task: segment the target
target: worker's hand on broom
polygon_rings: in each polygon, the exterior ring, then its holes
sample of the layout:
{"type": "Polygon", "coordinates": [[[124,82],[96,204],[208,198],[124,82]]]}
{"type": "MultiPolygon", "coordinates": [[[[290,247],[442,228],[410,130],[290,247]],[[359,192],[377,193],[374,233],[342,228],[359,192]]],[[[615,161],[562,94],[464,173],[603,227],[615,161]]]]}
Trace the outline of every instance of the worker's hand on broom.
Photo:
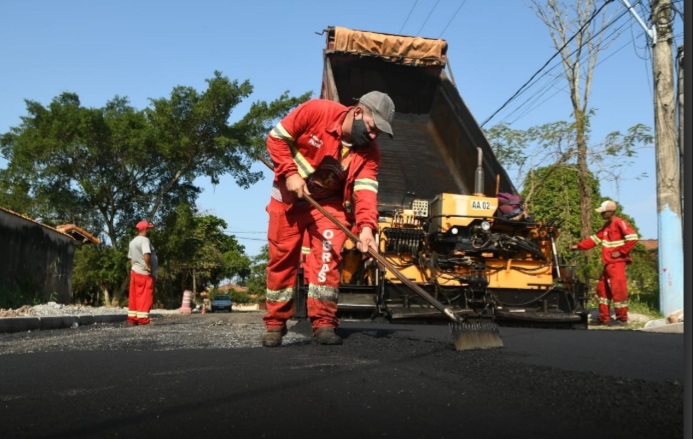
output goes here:
{"type": "Polygon", "coordinates": [[[304,194],[311,195],[307,187],[306,181],[300,176],[301,175],[297,173],[293,174],[286,178],[286,186],[289,191],[295,194],[299,198],[304,198],[304,194]]]}
{"type": "Polygon", "coordinates": [[[357,244],[357,248],[363,253],[367,253],[369,247],[370,247],[377,251],[375,240],[372,229],[366,225],[362,229],[359,235],[359,241],[357,244]]]}

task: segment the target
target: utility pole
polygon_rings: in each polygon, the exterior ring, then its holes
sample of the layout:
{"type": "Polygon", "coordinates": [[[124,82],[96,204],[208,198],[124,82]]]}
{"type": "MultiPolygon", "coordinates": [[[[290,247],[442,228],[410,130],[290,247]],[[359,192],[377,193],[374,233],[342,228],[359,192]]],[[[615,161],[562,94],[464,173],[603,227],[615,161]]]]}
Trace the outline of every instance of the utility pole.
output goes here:
{"type": "MultiPolygon", "coordinates": [[[[679,45],[677,52],[678,87],[678,116],[679,124],[678,128],[679,144],[679,161],[681,169],[680,176],[682,184],[681,188],[681,193],[684,194],[683,185],[685,178],[684,170],[685,166],[684,155],[684,139],[684,81],[685,76],[684,61],[684,47],[679,45]]],[[[682,198],[681,214],[682,218],[682,222],[685,227],[685,221],[684,217],[685,211],[685,200],[682,198]]]]}
{"type": "Polygon", "coordinates": [[[655,117],[655,144],[656,152],[659,259],[660,311],[666,315],[683,308],[683,275],[684,271],[683,256],[683,234],[681,216],[681,164],[679,158],[677,128],[672,42],[672,29],[673,13],[670,0],[651,0],[650,4],[656,36],[656,41],[653,46],[653,66],[655,117]]]}
{"type": "Polygon", "coordinates": [[[627,0],[621,0],[645,30],[651,40],[653,53],[654,107],[656,165],[657,181],[658,248],[660,311],[667,316],[683,307],[683,282],[684,278],[683,247],[681,173],[683,164],[679,162],[680,156],[678,144],[676,111],[674,85],[674,60],[672,48],[672,30],[673,12],[670,0],[650,0],[653,27],[648,29],[633,10],[627,0]]]}

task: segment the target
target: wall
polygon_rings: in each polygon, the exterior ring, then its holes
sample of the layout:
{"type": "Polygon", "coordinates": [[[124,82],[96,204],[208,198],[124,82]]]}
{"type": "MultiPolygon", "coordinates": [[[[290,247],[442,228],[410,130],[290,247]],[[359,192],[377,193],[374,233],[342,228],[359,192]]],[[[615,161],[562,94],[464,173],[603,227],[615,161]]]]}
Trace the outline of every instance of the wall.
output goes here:
{"type": "Polygon", "coordinates": [[[56,230],[4,209],[0,209],[0,294],[20,294],[24,297],[36,298],[43,301],[52,300],[66,304],[71,302],[71,276],[76,242],[73,238],[56,230]]]}

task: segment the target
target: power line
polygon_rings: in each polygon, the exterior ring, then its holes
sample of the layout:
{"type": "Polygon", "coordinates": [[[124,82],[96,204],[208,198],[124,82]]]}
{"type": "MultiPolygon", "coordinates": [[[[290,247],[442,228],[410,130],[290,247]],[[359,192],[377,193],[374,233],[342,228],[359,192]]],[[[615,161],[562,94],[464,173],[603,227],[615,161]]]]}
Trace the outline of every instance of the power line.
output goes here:
{"type": "Polygon", "coordinates": [[[466,0],[463,0],[448,22],[438,36],[438,38],[441,38],[443,34],[447,29],[466,2],[466,0]]]}
{"type": "MultiPolygon", "coordinates": [[[[573,41],[584,29],[588,25],[593,21],[610,2],[606,2],[600,6],[592,15],[575,33],[575,34],[568,39],[561,48],[560,48],[539,69],[498,109],[489,116],[480,126],[482,127],[487,123],[521,94],[525,92],[540,74],[557,56],[561,54],[561,51],[567,47],[569,43],[573,41]]],[[[625,13],[623,14],[606,26],[599,32],[603,32],[608,27],[622,17],[625,13]]],[[[540,78],[546,75],[545,74],[539,77],[540,78]]],[[[597,36],[594,34],[593,38],[597,36]]]]}
{"type": "MultiPolygon", "coordinates": [[[[514,110],[504,117],[500,123],[504,123],[521,109],[531,103],[536,102],[538,97],[545,95],[549,90],[553,89],[554,84],[561,78],[559,76],[555,76],[550,83],[542,86],[538,95],[534,95],[527,99],[514,110]]],[[[524,110],[520,115],[516,117],[515,121],[527,114],[532,110],[540,105],[561,91],[565,90],[569,86],[565,85],[556,91],[550,96],[542,101],[542,102],[524,110]]],[[[604,40],[608,43],[614,40],[623,32],[623,28],[629,24],[626,22],[616,29],[612,31],[604,40]]],[[[545,72],[535,81],[523,91],[523,93],[538,84],[539,80],[547,75],[560,65],[556,64],[545,72]]],[[[602,31],[605,31],[612,26],[628,13],[626,11],[602,28],[602,31]]],[[[605,58],[601,59],[597,65],[602,63],[629,44],[625,44],[605,58]]],[[[600,35],[595,34],[588,42],[600,35]]],[[[568,54],[572,56],[577,49],[568,54]]]]}
{"type": "Polygon", "coordinates": [[[399,31],[399,34],[402,34],[404,27],[408,21],[415,8],[418,3],[418,0],[416,0],[413,5],[402,26],[399,31]]]}
{"type": "MultiPolygon", "coordinates": [[[[569,85],[565,85],[556,90],[552,94],[541,101],[527,108],[513,119],[510,118],[517,113],[520,109],[533,102],[536,102],[537,98],[545,95],[549,90],[553,89],[553,85],[560,79],[557,75],[548,85],[544,85],[541,89],[541,92],[527,99],[509,114],[502,119],[499,123],[505,123],[511,125],[544,103],[552,98],[557,94],[567,89],[569,85]]],[[[603,63],[630,44],[628,41],[619,48],[614,51],[604,58],[600,60],[597,66],[603,63]]]]}
{"type": "Polygon", "coordinates": [[[436,8],[440,0],[437,0],[436,2],[430,11],[428,15],[421,26],[417,33],[417,35],[420,35],[423,28],[428,21],[431,16],[433,12],[436,8]]]}

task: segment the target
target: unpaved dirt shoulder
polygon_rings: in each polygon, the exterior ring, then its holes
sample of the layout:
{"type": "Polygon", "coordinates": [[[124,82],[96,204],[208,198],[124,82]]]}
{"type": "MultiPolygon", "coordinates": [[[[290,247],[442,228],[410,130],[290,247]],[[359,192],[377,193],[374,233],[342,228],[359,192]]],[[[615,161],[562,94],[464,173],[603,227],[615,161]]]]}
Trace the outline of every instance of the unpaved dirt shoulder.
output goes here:
{"type": "MultiPolygon", "coordinates": [[[[263,312],[256,311],[252,312],[215,313],[183,315],[176,313],[158,313],[154,309],[151,315],[153,323],[143,326],[129,326],[125,321],[116,323],[100,323],[72,328],[42,331],[41,330],[0,334],[0,355],[35,352],[50,352],[72,350],[160,350],[260,347],[259,341],[264,329],[262,318],[263,312]]],[[[299,337],[297,333],[286,337],[299,337]]]]}

